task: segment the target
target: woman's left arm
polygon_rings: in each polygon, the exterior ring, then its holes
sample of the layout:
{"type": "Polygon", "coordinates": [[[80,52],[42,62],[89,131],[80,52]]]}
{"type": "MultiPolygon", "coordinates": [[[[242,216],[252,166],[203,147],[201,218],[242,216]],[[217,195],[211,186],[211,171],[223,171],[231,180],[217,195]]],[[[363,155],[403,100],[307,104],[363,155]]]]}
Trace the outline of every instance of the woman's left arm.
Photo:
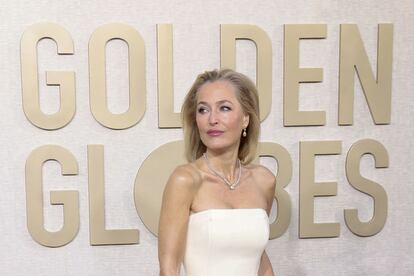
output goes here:
{"type": "Polygon", "coordinates": [[[260,265],[259,270],[259,276],[274,276],[274,272],[273,271],[272,266],[268,257],[265,251],[264,251],[261,257],[260,265]]]}
{"type": "MultiPolygon", "coordinates": [[[[263,178],[261,182],[258,182],[265,184],[264,189],[265,196],[267,204],[267,213],[270,214],[275,194],[275,190],[276,182],[275,176],[267,169],[263,167],[261,167],[265,170],[260,174],[263,178]]],[[[274,274],[271,263],[266,252],[264,251],[261,257],[259,271],[259,276],[274,276],[274,274]]]]}

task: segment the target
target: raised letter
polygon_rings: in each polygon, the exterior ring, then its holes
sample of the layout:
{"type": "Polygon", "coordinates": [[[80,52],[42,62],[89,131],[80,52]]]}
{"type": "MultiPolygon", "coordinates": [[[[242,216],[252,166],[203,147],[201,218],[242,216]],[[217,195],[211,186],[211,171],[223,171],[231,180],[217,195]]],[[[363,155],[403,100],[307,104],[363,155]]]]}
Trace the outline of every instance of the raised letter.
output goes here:
{"type": "Polygon", "coordinates": [[[60,87],[60,107],[59,111],[53,114],[46,114],[41,111],[39,97],[38,61],[37,60],[37,45],[39,41],[46,38],[50,38],[57,43],[57,54],[73,54],[73,42],[69,33],[62,27],[56,24],[50,23],[39,23],[29,27],[22,35],[21,44],[21,65],[23,110],[28,120],[34,125],[42,129],[53,130],[61,128],[68,124],[72,119],[75,113],[76,106],[75,99],[75,73],[66,71],[46,71],[46,81],[47,85],[55,85],[60,87]]]}
{"type": "Polygon", "coordinates": [[[259,94],[260,116],[262,122],[268,115],[271,109],[272,95],[272,48],[270,39],[264,30],[254,25],[234,24],[221,24],[221,49],[220,56],[222,68],[227,68],[236,69],[236,40],[241,39],[245,39],[253,41],[256,45],[257,53],[257,66],[256,64],[257,71],[256,84],[259,94]]]}
{"type": "Polygon", "coordinates": [[[134,190],[134,197],[136,209],[142,221],[149,231],[151,231],[154,235],[158,235],[158,225],[164,188],[170,175],[178,165],[186,163],[184,155],[184,145],[183,141],[173,141],[161,146],[152,152],[150,154],[143,162],[136,176],[134,190]],[[174,156],[174,158],[166,158],[166,156],[174,156]]]}
{"type": "Polygon", "coordinates": [[[332,155],[341,153],[341,141],[307,141],[305,142],[300,142],[300,217],[299,234],[300,238],[333,237],[338,237],[340,233],[340,227],[339,223],[314,223],[314,196],[333,196],[337,194],[337,182],[314,182],[315,176],[315,155],[332,155]]]}
{"type": "Polygon", "coordinates": [[[79,229],[79,196],[78,191],[69,190],[61,191],[50,191],[50,201],[52,205],[64,205],[63,210],[63,225],[60,231],[50,232],[44,229],[43,203],[42,180],[42,171],[43,163],[49,160],[55,160],[60,163],[62,175],[78,175],[78,166],[75,158],[68,150],[56,145],[45,145],[33,150],[26,161],[25,173],[26,191],[26,201],[27,223],[28,230],[31,235],[39,244],[50,247],[59,247],[65,245],[73,240],[79,229]]]}
{"type": "Polygon", "coordinates": [[[299,45],[300,39],[315,39],[326,38],[326,24],[286,24],[284,30],[285,31],[284,52],[284,126],[316,126],[325,125],[326,120],[325,111],[299,111],[299,83],[323,82],[323,68],[299,68],[299,45]]]}
{"type": "Polygon", "coordinates": [[[270,225],[270,239],[274,239],[279,237],[283,235],[287,229],[289,225],[291,216],[291,202],[289,194],[284,190],[289,183],[291,179],[292,173],[292,161],[290,156],[287,150],[279,144],[267,142],[260,142],[258,153],[259,157],[271,157],[277,161],[278,165],[278,170],[276,176],[276,181],[275,198],[277,203],[277,207],[278,213],[276,220],[270,225]]]}
{"type": "Polygon", "coordinates": [[[157,51],[158,59],[158,128],[178,128],[182,126],[180,117],[180,113],[175,113],[174,110],[173,83],[173,43],[172,24],[157,24],[157,45],[158,53],[157,51]]]}
{"type": "Polygon", "coordinates": [[[387,168],[389,163],[388,154],[383,145],[377,141],[370,139],[363,139],[353,144],[348,153],[346,161],[346,173],[349,183],[356,189],[372,197],[374,202],[374,208],[373,217],[367,222],[361,222],[358,217],[358,209],[344,209],[345,221],[349,229],[355,234],[359,236],[371,236],[376,234],[381,231],[385,224],[387,216],[387,194],[383,187],[377,183],[363,177],[360,173],[360,163],[361,157],[365,154],[371,154],[374,158],[376,168],[387,168]]]}
{"type": "Polygon", "coordinates": [[[139,243],[139,231],[135,229],[123,229],[109,230],[105,229],[105,206],[104,183],[104,160],[103,145],[88,145],[88,171],[89,177],[88,181],[89,191],[89,207],[90,225],[89,223],[90,231],[90,241],[91,245],[128,244],[134,244],[139,243]]]}
{"type": "Polygon", "coordinates": [[[339,125],[353,125],[354,85],[354,70],[357,72],[371,115],[375,124],[389,124],[391,119],[391,90],[392,68],[393,40],[393,24],[378,24],[378,31],[377,68],[377,78],[375,79],[363,44],[360,35],[357,25],[353,24],[341,24],[340,31],[340,53],[339,86],[339,125]]]}
{"type": "Polygon", "coordinates": [[[106,127],[114,129],[126,129],[138,123],[144,115],[146,103],[145,63],[145,48],[143,39],[135,29],[127,25],[119,23],[112,23],[100,27],[92,34],[89,43],[89,62],[90,84],[90,106],[92,114],[99,123],[106,127]],[[129,61],[129,108],[126,112],[119,114],[114,114],[109,111],[107,107],[106,90],[105,51],[106,42],[113,39],[120,39],[124,41],[128,44],[129,61]]]}

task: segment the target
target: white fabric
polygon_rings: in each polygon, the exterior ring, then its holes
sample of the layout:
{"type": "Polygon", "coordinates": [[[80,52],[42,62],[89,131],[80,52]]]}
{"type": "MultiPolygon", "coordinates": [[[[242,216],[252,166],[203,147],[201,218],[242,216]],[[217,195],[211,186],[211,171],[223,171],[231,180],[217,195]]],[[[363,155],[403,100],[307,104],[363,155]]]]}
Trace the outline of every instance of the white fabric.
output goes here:
{"type": "Polygon", "coordinates": [[[211,209],[192,214],[191,213],[189,221],[184,262],[184,268],[187,276],[257,276],[260,263],[260,259],[269,238],[269,220],[265,209],[254,209],[211,209]]]}

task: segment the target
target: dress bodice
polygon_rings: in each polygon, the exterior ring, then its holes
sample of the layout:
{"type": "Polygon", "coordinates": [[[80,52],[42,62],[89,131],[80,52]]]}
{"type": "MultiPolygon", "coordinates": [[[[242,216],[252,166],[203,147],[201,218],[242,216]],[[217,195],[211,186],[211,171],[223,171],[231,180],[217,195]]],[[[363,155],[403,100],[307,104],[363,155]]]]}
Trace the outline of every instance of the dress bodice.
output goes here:
{"type": "Polygon", "coordinates": [[[191,214],[189,220],[186,245],[184,260],[184,268],[187,276],[257,276],[261,257],[269,238],[269,220],[265,209],[255,208],[253,209],[211,209],[191,214]]]}

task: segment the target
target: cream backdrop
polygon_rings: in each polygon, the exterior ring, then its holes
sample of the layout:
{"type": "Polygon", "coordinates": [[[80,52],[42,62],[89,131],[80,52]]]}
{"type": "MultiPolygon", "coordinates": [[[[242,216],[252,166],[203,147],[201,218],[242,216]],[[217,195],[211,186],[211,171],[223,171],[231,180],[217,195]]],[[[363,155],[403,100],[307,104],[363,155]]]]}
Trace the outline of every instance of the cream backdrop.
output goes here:
{"type": "MultiPolygon", "coordinates": [[[[286,189],[292,200],[292,216],[288,230],[279,238],[269,242],[267,251],[277,275],[413,275],[414,237],[413,208],[414,183],[412,138],[413,134],[414,40],[414,5],[412,0],[387,1],[383,0],[354,1],[282,0],[179,1],[143,0],[38,1],[2,0],[0,4],[0,71],[1,152],[0,219],[0,273],[4,275],[158,275],[157,238],[147,230],[137,214],[134,203],[134,181],[139,168],[148,155],[163,144],[182,138],[181,129],[159,129],[157,115],[157,63],[156,24],[173,23],[175,109],[178,111],[186,90],[199,72],[220,66],[220,24],[253,24],[263,29],[271,39],[273,52],[272,63],[272,110],[262,125],[261,141],[277,142],[288,150],[293,161],[292,179],[286,189]],[[144,39],[146,55],[146,109],[144,117],[137,125],[125,130],[113,130],[103,127],[92,116],[89,105],[88,42],[91,35],[99,26],[112,22],[122,22],[134,27],[144,39]],[[337,126],[338,103],[339,29],[340,23],[354,23],[358,26],[372,65],[376,66],[377,23],[390,23],[394,24],[394,48],[392,90],[392,116],[390,125],[374,125],[359,84],[355,84],[355,117],[353,126],[337,126]],[[54,22],[65,28],[73,38],[75,55],[57,56],[54,41],[44,40],[39,43],[39,79],[41,106],[44,112],[51,113],[58,111],[59,95],[57,87],[45,87],[45,70],[68,70],[76,73],[76,113],[73,120],[64,128],[52,131],[42,130],[31,124],[23,114],[20,67],[20,41],[22,33],[31,25],[40,22],[54,22]],[[26,224],[26,203],[24,170],[26,160],[32,150],[45,144],[57,144],[71,151],[78,161],[79,175],[70,177],[61,177],[58,162],[47,162],[44,167],[44,193],[45,227],[50,231],[58,231],[62,224],[62,207],[49,205],[49,191],[66,189],[79,190],[80,227],[76,238],[64,247],[50,248],[40,245],[29,235],[26,224]],[[300,107],[304,110],[326,110],[326,125],[319,127],[283,127],[283,23],[327,23],[327,39],[301,41],[301,67],[323,67],[323,83],[301,84],[300,107]],[[344,223],[343,208],[359,208],[361,219],[368,220],[372,215],[372,199],[349,186],[345,173],[345,156],[353,143],[364,138],[372,138],[382,143],[388,151],[390,166],[385,169],[375,169],[372,157],[363,157],[361,170],[366,177],[379,183],[386,191],[388,198],[388,216],[384,229],[373,237],[358,237],[351,232],[344,223]],[[342,154],[316,158],[316,181],[330,180],[338,183],[338,196],[315,199],[315,221],[320,222],[340,222],[339,238],[298,239],[299,202],[299,142],[309,140],[342,140],[342,154]],[[88,144],[104,145],[105,164],[106,227],[110,229],[140,229],[140,244],[131,245],[90,246],[89,221],[87,149],[88,144]]],[[[112,112],[123,112],[128,108],[127,46],[119,40],[109,42],[107,49],[107,79],[109,107],[112,112]]],[[[241,41],[237,43],[237,69],[255,78],[255,50],[253,42],[241,41]]],[[[276,165],[266,158],[263,164],[274,170],[276,165]]]]}

